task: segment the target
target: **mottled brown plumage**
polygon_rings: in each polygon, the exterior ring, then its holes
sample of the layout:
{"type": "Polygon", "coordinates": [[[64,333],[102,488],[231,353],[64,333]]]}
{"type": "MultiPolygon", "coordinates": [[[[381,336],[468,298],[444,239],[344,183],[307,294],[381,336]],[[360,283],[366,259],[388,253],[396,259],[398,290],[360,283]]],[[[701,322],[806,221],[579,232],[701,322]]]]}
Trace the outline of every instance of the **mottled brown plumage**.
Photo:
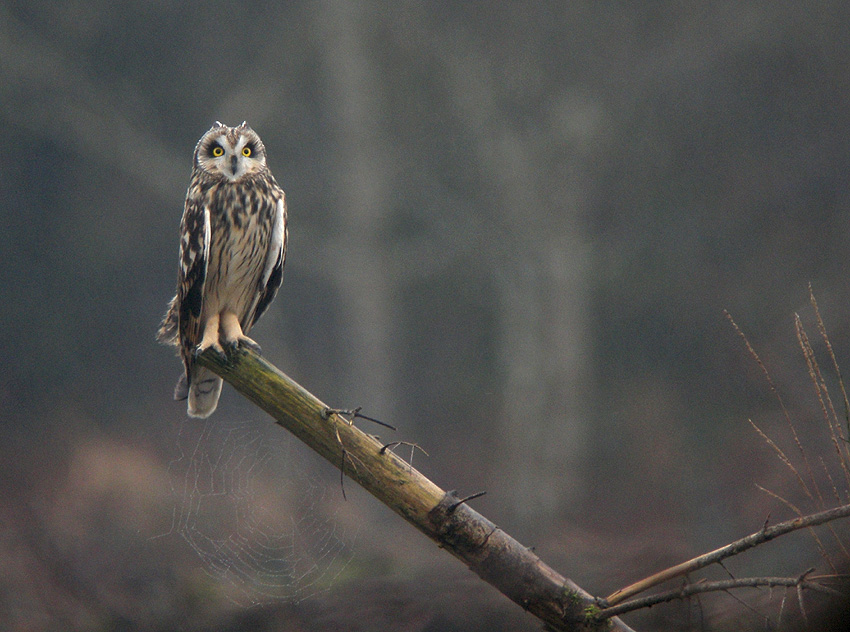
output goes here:
{"type": "Polygon", "coordinates": [[[193,170],[181,223],[180,261],[177,292],[158,331],[158,340],[179,347],[185,371],[175,390],[175,399],[188,398],[188,415],[205,418],[215,410],[222,386],[221,378],[195,363],[196,354],[212,347],[221,353],[241,345],[260,349],[247,334],[271,302],[281,284],[287,240],[285,195],[267,168],[264,144],[246,123],[234,128],[218,123],[200,139],[195,149],[193,170]]]}

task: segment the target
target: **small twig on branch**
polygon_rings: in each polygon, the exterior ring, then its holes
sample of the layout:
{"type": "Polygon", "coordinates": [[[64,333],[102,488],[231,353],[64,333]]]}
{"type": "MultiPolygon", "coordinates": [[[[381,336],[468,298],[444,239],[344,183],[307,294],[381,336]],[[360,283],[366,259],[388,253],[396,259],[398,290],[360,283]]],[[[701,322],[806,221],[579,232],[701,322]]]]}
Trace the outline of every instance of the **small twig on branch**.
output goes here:
{"type": "Polygon", "coordinates": [[[380,451],[382,454],[388,450],[392,451],[393,448],[401,445],[408,446],[415,450],[416,449],[420,450],[425,456],[429,456],[428,452],[419,445],[415,443],[404,441],[394,441],[389,443],[382,446],[380,451]]]}
{"type": "MultiPolygon", "coordinates": [[[[831,567],[833,574],[838,572],[829,555],[826,548],[815,530],[809,526],[810,533],[818,549],[826,564],[831,567]]],[[[770,490],[758,484],[754,484],[758,489],[784,504],[802,518],[804,515],[802,511],[792,503],[783,497],[770,490]]]]}
{"type": "Polygon", "coordinates": [[[408,462],[409,465],[412,469],[414,456],[417,449],[421,451],[426,456],[430,456],[426,450],[416,443],[404,441],[394,441],[382,446],[380,452],[382,454],[388,451],[388,450],[392,452],[394,447],[400,446],[402,445],[410,447],[410,456],[408,462]]]}
{"type": "Polygon", "coordinates": [[[457,501],[452,505],[448,509],[449,513],[453,512],[457,507],[468,502],[472,500],[486,495],[487,491],[482,491],[470,495],[461,499],[457,501]]]}
{"type": "Polygon", "coordinates": [[[361,418],[392,430],[396,431],[397,427],[388,423],[379,420],[361,413],[362,407],[358,407],[353,409],[343,409],[325,408],[322,412],[322,418],[327,419],[333,414],[339,415],[351,424],[355,418],[361,418]],[[351,417],[351,419],[347,419],[347,417],[351,417]]]}
{"type": "Polygon", "coordinates": [[[761,530],[718,549],[664,570],[618,591],[607,597],[606,602],[609,606],[614,606],[639,593],[676,577],[682,576],[735,555],[773,539],[796,530],[812,527],[840,518],[850,516],[850,505],[843,505],[838,507],[784,522],[771,527],[764,526],[761,530]]]}

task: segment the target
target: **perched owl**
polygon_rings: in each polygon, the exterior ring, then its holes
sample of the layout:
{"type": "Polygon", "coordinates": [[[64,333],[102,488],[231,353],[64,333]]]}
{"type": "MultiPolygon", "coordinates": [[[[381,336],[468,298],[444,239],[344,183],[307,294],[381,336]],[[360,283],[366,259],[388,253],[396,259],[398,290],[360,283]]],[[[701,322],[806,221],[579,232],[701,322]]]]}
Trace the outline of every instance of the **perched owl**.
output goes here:
{"type": "Polygon", "coordinates": [[[188,399],[188,415],[205,418],[216,409],[222,386],[221,378],[195,363],[196,355],[211,347],[222,354],[241,345],[259,351],[259,346],[246,335],[274,298],[281,283],[288,237],[285,196],[267,167],[265,147],[257,134],[244,122],[239,127],[229,127],[217,122],[198,142],[194,152],[193,169],[182,218],[177,293],[170,303],[157,335],[158,341],[178,346],[185,370],[175,390],[175,399],[188,399]]]}

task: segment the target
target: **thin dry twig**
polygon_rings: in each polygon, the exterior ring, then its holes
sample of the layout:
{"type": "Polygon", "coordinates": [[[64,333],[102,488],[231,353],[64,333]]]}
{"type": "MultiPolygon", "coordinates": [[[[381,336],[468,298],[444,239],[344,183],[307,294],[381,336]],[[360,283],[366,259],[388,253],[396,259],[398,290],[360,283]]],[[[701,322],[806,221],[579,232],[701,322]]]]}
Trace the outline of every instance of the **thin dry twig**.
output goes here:
{"type": "MultiPolygon", "coordinates": [[[[799,472],[784,452],[775,442],[750,419],[747,420],[763,440],[774,450],[781,461],[790,469],[797,479],[799,483],[804,490],[807,496],[811,499],[813,498],[799,472]]],[[[798,510],[797,514],[801,514],[798,510]]]]}
{"type": "Polygon", "coordinates": [[[802,617],[807,628],[808,628],[809,624],[808,618],[805,607],[804,603],[803,594],[803,584],[801,583],[796,585],[796,591],[798,600],[798,604],[802,617]]]}
{"type": "MultiPolygon", "coordinates": [[[[749,354],[755,361],[763,373],[770,389],[776,397],[792,435],[808,471],[811,479],[811,468],[802,445],[800,441],[788,410],[766,367],[746,336],[734,320],[729,312],[724,310],[724,314],[729,321],[736,332],[742,339],[749,354]]],[[[797,477],[806,495],[814,500],[813,495],[803,481],[798,472],[797,477]]]]}
{"type": "Polygon", "coordinates": [[[480,491],[467,496],[463,498],[458,500],[448,507],[448,512],[450,513],[457,509],[460,505],[468,503],[470,501],[486,495],[487,491],[480,491]]]}
{"type": "MultiPolygon", "coordinates": [[[[730,589],[722,590],[726,595],[754,614],[767,619],[768,617],[753,606],[748,603],[742,598],[737,595],[730,589]]],[[[771,591],[773,586],[770,585],[771,591]]]]}
{"type": "Polygon", "coordinates": [[[394,453],[394,448],[402,445],[410,447],[410,456],[408,460],[408,464],[412,469],[414,454],[417,449],[422,452],[425,456],[429,456],[428,452],[417,443],[405,441],[393,441],[382,446],[379,453],[383,454],[388,451],[394,453]]]}
{"type": "Polygon", "coordinates": [[[359,418],[367,420],[389,429],[396,431],[397,427],[391,424],[379,420],[373,417],[365,415],[361,413],[362,407],[357,407],[353,409],[343,409],[326,407],[321,414],[322,418],[327,420],[333,413],[343,418],[349,425],[353,425],[354,419],[359,418]]]}
{"type": "MultiPolygon", "coordinates": [[[[810,302],[814,310],[819,333],[826,346],[828,354],[832,362],[835,373],[837,377],[844,405],[844,418],[847,431],[846,435],[839,435],[842,439],[844,449],[841,462],[845,472],[845,478],[847,479],[848,489],[850,489],[850,442],[847,441],[850,436],[850,402],[839,365],[833,348],[827,334],[825,325],[822,318],[810,282],[809,287],[809,292],[810,302]]],[[[837,421],[837,412],[835,415],[837,421]]]]}
{"type": "MultiPolygon", "coordinates": [[[[797,338],[803,353],[810,379],[813,385],[820,408],[830,430],[830,434],[834,434],[830,419],[826,401],[829,397],[824,380],[817,363],[813,349],[799,315],[795,312],[795,327],[797,338]]],[[[807,460],[805,461],[812,486],[818,496],[819,508],[823,509],[826,505],[811,468],[807,460]]],[[[802,446],[796,438],[801,450],[802,446]]]]}
{"type": "MultiPolygon", "coordinates": [[[[833,492],[833,496],[837,504],[841,504],[839,492],[823,458],[820,456],[820,461],[825,474],[830,483],[833,492]]],[[[842,539],[835,531],[834,527],[830,523],[827,526],[836,542],[846,558],[850,559],[850,552],[846,547],[842,539]]]]}
{"type": "Polygon", "coordinates": [[[776,493],[756,483],[755,486],[761,491],[767,494],[786,505],[790,509],[800,517],[803,517],[803,512],[795,505],[783,497],[776,493]]]}
{"type": "MultiPolygon", "coordinates": [[[[848,443],[846,437],[842,434],[840,425],[838,419],[838,415],[825,380],[812,351],[812,360],[819,384],[818,390],[822,393],[827,407],[822,406],[824,418],[829,428],[831,438],[837,454],[838,460],[844,472],[849,491],[850,489],[850,468],[845,457],[845,451],[842,446],[846,449],[848,443]]],[[[822,335],[826,336],[825,331],[822,335]]]]}
{"type": "MultiPolygon", "coordinates": [[[[834,573],[838,572],[827,552],[817,533],[813,529],[812,527],[808,527],[809,532],[816,544],[821,555],[826,563],[834,573]]],[[[804,516],[803,512],[791,502],[779,495],[758,484],[755,484],[757,488],[786,505],[802,519],[804,516]]]]}

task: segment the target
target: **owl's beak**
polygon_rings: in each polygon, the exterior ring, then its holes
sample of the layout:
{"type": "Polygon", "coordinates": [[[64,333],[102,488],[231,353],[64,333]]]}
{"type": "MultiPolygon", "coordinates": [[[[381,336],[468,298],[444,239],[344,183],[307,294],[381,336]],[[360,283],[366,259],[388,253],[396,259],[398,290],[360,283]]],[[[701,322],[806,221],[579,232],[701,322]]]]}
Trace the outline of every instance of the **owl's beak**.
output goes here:
{"type": "Polygon", "coordinates": [[[238,166],[238,156],[234,155],[232,156],[231,157],[231,171],[234,176],[236,175],[238,166]]]}

